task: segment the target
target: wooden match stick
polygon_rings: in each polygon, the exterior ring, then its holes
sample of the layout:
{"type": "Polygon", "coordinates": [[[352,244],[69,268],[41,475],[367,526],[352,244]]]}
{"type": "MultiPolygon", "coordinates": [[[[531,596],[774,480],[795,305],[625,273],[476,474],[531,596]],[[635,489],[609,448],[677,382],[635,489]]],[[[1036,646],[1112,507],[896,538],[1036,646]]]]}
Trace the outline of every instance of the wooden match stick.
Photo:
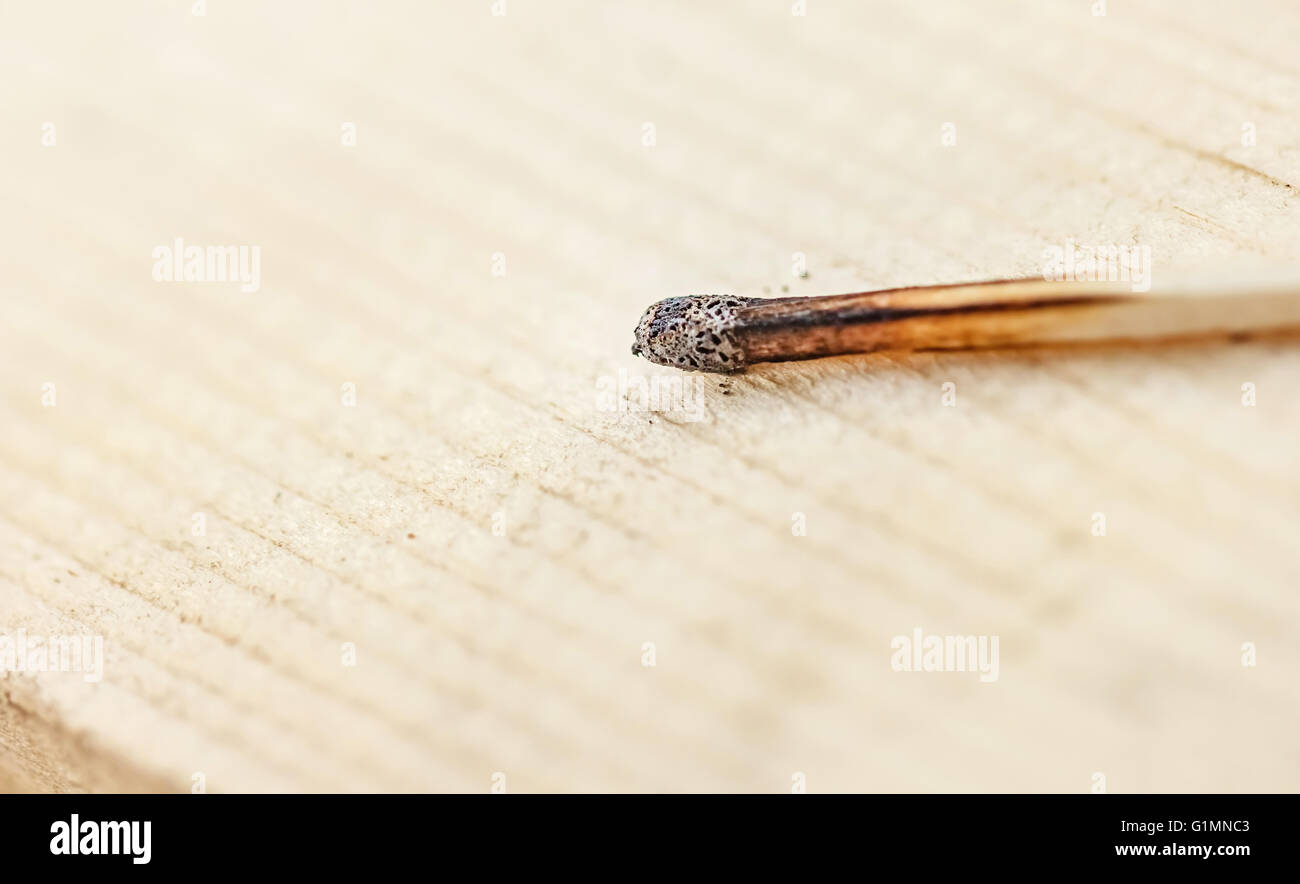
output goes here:
{"type": "Polygon", "coordinates": [[[1027,279],[906,288],[832,296],[765,299],[710,295],[668,298],[649,307],[637,327],[632,352],[658,364],[689,370],[732,373],[756,363],[806,359],[883,350],[941,350],[1032,346],[1064,343],[1164,339],[1252,333],[1300,326],[1300,282],[1294,280],[1216,285],[1200,281],[1155,292],[1135,292],[1130,283],[1049,281],[1027,279]]]}

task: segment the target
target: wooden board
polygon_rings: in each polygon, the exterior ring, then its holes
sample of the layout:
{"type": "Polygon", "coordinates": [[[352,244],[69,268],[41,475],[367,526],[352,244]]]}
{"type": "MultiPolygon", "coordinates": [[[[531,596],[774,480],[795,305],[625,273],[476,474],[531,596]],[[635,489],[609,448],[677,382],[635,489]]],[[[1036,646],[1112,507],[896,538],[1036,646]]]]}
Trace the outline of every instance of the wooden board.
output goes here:
{"type": "Polygon", "coordinates": [[[1037,274],[1045,249],[1068,244],[1149,247],[1154,275],[1188,264],[1300,259],[1300,16],[1291,0],[1162,3],[996,2],[532,3],[313,3],[209,2],[202,17],[180,3],[14,5],[0,30],[3,298],[0,370],[0,633],[103,638],[102,681],[72,671],[9,676],[0,681],[0,788],[12,790],[490,790],[807,790],[1288,791],[1298,789],[1300,347],[1294,338],[1146,348],[845,358],[759,368],[730,381],[655,368],[628,353],[636,318],[658,297],[699,292],[814,294],[1037,274]],[[914,632],[999,637],[999,674],[894,671],[890,642],[914,632]],[[259,283],[156,280],[177,237],[189,245],[258,247],[259,283]],[[640,383],[667,396],[644,411],[640,383]]]}

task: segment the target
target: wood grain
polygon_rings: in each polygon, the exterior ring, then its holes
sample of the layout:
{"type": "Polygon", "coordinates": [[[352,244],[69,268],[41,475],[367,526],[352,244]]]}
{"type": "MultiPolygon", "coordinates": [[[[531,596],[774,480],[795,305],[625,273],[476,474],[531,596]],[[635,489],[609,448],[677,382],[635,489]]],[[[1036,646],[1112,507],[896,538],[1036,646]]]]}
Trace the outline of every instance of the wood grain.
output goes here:
{"type": "Polygon", "coordinates": [[[1101,772],[1110,792],[1299,789],[1300,581],[1300,350],[1293,339],[1042,353],[876,355],[757,367],[739,378],[703,381],[696,410],[638,411],[635,384],[663,374],[628,353],[636,317],[657,298],[703,291],[777,297],[1034,275],[1046,247],[1077,243],[1150,245],[1155,276],[1189,264],[1300,260],[1299,16],[1290,0],[1126,2],[1095,18],[1089,4],[1024,0],[837,3],[660,3],[480,3],[218,3],[195,17],[186,3],[12,5],[0,30],[3,301],[0,384],[0,632],[104,637],[103,681],[55,672],[0,680],[0,789],[187,792],[200,772],[209,791],[489,790],[498,771],[511,791],[788,791],[797,772],[812,791],[1087,791],[1101,772]],[[1000,636],[1000,677],[891,671],[891,637],[925,633],[1000,636]],[[261,285],[154,281],[152,251],[174,242],[260,247],[261,285]]]}

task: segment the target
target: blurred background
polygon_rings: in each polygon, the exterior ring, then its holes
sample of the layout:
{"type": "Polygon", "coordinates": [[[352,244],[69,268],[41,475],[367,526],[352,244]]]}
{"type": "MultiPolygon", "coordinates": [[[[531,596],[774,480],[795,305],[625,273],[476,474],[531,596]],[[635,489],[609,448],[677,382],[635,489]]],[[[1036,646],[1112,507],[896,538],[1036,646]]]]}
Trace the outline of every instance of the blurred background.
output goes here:
{"type": "Polygon", "coordinates": [[[632,326],[651,301],[684,293],[826,294],[892,286],[1038,275],[1046,248],[1149,247],[1153,271],[1300,258],[1299,11],[1289,0],[1081,2],[618,2],[6,3],[0,11],[0,635],[102,637],[103,680],[68,672],[7,675],[0,683],[0,787],[8,790],[307,791],[1292,791],[1298,788],[1300,350],[1294,338],[1052,353],[874,355],[759,368],[733,379],[679,375],[630,356],[632,326]],[[898,671],[895,638],[921,635],[998,638],[999,674],[898,671]],[[244,283],[208,271],[208,249],[243,259],[244,283]],[[187,281],[185,247],[204,249],[187,281]]]}

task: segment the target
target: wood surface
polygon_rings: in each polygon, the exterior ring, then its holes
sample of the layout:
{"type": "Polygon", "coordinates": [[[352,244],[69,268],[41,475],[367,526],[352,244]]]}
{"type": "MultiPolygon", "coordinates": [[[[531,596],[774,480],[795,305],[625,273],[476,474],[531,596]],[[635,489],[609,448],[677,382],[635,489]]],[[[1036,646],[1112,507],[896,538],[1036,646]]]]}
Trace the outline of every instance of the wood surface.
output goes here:
{"type": "Polygon", "coordinates": [[[0,294],[0,634],[102,636],[103,681],[63,672],[0,678],[0,789],[191,792],[198,773],[207,791],[704,791],[1091,791],[1103,776],[1107,791],[1293,791],[1300,787],[1300,464],[1300,342],[1296,338],[1060,351],[862,356],[758,367],[732,380],[679,375],[631,356],[632,327],[651,301],[679,294],[804,295],[1036,275],[1045,249],[1070,243],[1150,246],[1155,275],[1187,265],[1300,259],[1300,10],[1292,0],[1111,0],[1103,17],[1087,2],[925,0],[768,2],[551,2],[363,3],[209,0],[201,17],[185,2],[7,4],[0,18],[0,294]],[[1000,637],[1000,677],[893,671],[890,640],[914,631],[1000,637]],[[186,243],[259,247],[261,284],[154,281],[154,248],[186,243]],[[638,410],[638,385],[676,380],[696,410],[638,410]]]}

